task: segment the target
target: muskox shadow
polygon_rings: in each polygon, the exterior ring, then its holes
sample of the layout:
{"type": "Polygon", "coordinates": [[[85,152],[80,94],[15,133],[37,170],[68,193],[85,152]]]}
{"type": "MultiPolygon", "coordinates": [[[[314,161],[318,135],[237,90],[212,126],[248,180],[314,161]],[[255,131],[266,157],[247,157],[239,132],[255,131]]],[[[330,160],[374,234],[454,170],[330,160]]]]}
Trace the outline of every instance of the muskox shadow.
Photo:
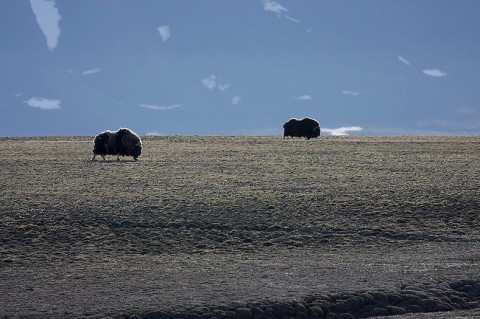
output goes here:
{"type": "Polygon", "coordinates": [[[85,160],[90,163],[103,164],[110,164],[108,165],[117,164],[124,164],[133,163],[137,163],[140,161],[131,159],[118,160],[118,161],[115,159],[107,159],[103,160],[103,159],[100,160],[92,159],[85,160]]]}

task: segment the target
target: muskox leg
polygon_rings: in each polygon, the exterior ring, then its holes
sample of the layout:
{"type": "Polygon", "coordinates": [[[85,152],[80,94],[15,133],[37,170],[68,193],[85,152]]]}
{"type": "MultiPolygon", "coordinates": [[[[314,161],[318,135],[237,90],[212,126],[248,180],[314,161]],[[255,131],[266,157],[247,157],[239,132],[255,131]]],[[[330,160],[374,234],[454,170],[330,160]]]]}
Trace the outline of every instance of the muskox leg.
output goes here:
{"type": "Polygon", "coordinates": [[[120,161],[120,154],[118,154],[117,157],[117,161],[120,161]]]}
{"type": "MultiPolygon", "coordinates": [[[[99,154],[94,154],[92,158],[92,161],[94,161],[96,157],[96,155],[97,155],[99,154]]],[[[106,161],[105,155],[101,154],[100,154],[104,161],[105,159],[106,161]]]]}

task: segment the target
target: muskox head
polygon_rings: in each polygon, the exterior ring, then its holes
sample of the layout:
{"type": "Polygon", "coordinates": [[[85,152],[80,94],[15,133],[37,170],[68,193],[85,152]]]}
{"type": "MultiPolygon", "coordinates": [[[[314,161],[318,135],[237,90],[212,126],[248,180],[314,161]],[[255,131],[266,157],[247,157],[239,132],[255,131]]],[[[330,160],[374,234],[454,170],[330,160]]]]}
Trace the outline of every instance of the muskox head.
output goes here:
{"type": "Polygon", "coordinates": [[[290,136],[293,138],[293,136],[296,136],[295,133],[297,131],[296,127],[298,126],[298,120],[296,119],[290,119],[288,122],[284,123],[283,127],[284,129],[284,138],[290,136]]]}
{"type": "Polygon", "coordinates": [[[134,159],[136,161],[141,155],[142,148],[142,144],[140,140],[138,140],[136,144],[131,147],[130,154],[134,159]]]}
{"type": "Polygon", "coordinates": [[[122,128],[114,133],[114,137],[117,147],[117,151],[118,155],[117,160],[119,160],[119,155],[126,156],[131,156],[134,158],[135,162],[141,154],[142,148],[142,143],[140,137],[134,132],[127,128],[122,128]]]}
{"type": "Polygon", "coordinates": [[[113,151],[109,142],[113,134],[114,133],[110,131],[106,131],[99,134],[94,138],[93,147],[93,155],[94,153],[92,160],[94,160],[96,156],[97,155],[101,155],[104,160],[105,160],[105,155],[110,154],[112,154],[113,151]]]}
{"type": "MultiPolygon", "coordinates": [[[[320,130],[320,125],[316,126],[315,126],[312,131],[312,136],[311,134],[310,138],[316,138],[320,136],[321,128],[320,130]]],[[[308,140],[308,137],[307,138],[308,140]]]]}

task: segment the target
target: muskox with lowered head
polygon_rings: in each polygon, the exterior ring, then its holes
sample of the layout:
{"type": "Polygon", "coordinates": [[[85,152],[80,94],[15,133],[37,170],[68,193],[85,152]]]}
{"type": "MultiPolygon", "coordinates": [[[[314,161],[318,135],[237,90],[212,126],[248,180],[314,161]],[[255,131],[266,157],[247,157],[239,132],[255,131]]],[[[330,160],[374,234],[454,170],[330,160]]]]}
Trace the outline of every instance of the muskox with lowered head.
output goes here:
{"type": "Polygon", "coordinates": [[[307,140],[311,138],[315,138],[320,136],[320,126],[319,122],[315,120],[310,118],[306,118],[300,119],[292,118],[287,122],[283,125],[284,131],[284,138],[289,136],[293,138],[296,137],[305,137],[307,140]]]}
{"type": "Polygon", "coordinates": [[[105,161],[105,155],[117,155],[117,161],[119,161],[120,156],[132,156],[135,161],[141,155],[142,145],[140,137],[134,132],[127,128],[121,128],[117,131],[105,131],[97,135],[94,140],[93,154],[92,160],[95,160],[96,155],[100,155],[105,161]]]}

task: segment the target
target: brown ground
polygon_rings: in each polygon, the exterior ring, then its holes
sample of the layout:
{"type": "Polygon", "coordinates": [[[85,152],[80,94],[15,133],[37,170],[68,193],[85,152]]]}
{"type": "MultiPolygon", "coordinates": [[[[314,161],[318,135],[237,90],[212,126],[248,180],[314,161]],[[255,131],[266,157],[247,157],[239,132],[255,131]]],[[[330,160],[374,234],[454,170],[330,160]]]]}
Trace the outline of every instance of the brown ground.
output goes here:
{"type": "MultiPolygon", "coordinates": [[[[143,138],[144,150],[140,161],[91,161],[92,137],[0,138],[0,318],[50,318],[143,316],[152,311],[171,311],[207,305],[209,310],[228,305],[241,305],[261,301],[291,301],[313,295],[366,291],[398,290],[403,285],[427,283],[441,285],[464,279],[480,280],[480,236],[480,137],[323,137],[311,140],[283,140],[278,137],[224,137],[171,136],[143,138]]],[[[480,312],[472,310],[459,316],[474,318],[480,312]]],[[[401,318],[432,318],[404,314],[401,318]]]]}

